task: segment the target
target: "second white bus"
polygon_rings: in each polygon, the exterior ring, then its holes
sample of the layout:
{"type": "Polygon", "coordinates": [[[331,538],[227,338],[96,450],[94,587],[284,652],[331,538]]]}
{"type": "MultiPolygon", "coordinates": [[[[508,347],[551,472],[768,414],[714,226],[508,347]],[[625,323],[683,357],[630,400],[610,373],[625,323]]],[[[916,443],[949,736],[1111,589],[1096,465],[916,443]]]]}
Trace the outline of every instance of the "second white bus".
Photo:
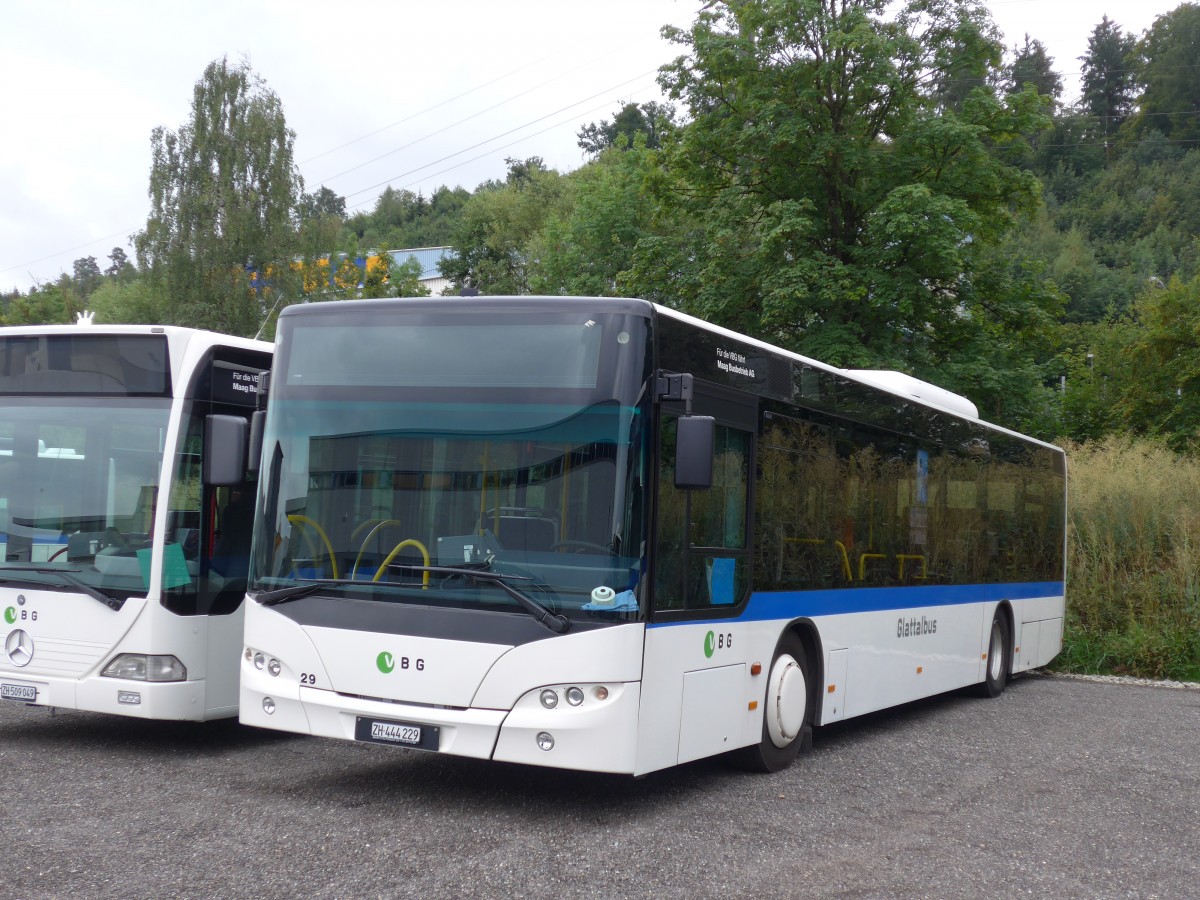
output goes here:
{"type": "Polygon", "coordinates": [[[255,483],[246,461],[249,423],[257,403],[259,373],[271,368],[271,344],[176,327],[79,325],[0,328],[0,697],[4,701],[160,719],[206,720],[237,715],[238,663],[255,483]]]}

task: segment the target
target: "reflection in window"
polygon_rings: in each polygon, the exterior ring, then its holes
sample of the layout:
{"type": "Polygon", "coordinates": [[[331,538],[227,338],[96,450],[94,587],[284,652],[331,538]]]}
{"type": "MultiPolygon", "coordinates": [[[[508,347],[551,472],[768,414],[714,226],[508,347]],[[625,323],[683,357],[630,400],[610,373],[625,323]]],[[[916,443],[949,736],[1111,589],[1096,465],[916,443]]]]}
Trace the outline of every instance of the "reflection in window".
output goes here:
{"type": "Polygon", "coordinates": [[[655,604],[659,610],[712,608],[736,605],[742,598],[748,585],[746,554],[748,473],[751,435],[722,425],[716,425],[713,487],[708,490],[682,491],[674,486],[677,428],[677,419],[665,418],[662,422],[659,482],[658,547],[655,604]]]}

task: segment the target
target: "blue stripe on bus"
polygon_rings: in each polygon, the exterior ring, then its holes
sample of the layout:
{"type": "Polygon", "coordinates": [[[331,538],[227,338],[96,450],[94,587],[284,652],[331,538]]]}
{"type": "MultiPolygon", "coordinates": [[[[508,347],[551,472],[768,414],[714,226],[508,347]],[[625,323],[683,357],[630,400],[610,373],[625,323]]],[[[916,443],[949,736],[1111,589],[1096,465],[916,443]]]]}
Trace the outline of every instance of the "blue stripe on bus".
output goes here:
{"type": "MultiPolygon", "coordinates": [[[[969,585],[892,587],[888,588],[858,588],[831,590],[760,592],[753,594],[743,612],[729,621],[760,621],[908,609],[1064,596],[1064,582],[1037,582],[969,585]]],[[[695,624],[697,620],[674,620],[663,622],[649,623],[647,627],[666,627],[695,624]]]]}

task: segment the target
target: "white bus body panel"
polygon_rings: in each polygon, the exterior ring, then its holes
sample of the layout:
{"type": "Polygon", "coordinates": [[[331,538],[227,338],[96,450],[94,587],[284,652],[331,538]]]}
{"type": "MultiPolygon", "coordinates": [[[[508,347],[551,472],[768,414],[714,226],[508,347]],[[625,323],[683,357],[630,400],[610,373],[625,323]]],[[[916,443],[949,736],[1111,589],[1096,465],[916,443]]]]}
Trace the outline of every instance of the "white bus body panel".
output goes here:
{"type": "MultiPolygon", "coordinates": [[[[655,625],[648,628],[639,725],[636,773],[641,774],[760,741],[767,677],[780,636],[794,619],[739,619],[655,625]]],[[[821,678],[815,688],[819,712],[814,724],[827,724],[983,682],[985,676],[991,623],[1001,601],[986,601],[804,617],[819,641],[819,660],[808,660],[811,678],[821,678]]],[[[1012,671],[1046,665],[1060,650],[1064,597],[1059,595],[1009,601],[1014,623],[1012,671]]],[[[771,595],[758,595],[769,604],[771,595]]]]}
{"type": "Polygon", "coordinates": [[[241,609],[226,617],[174,616],[148,600],[130,597],[117,612],[88,596],[64,591],[48,591],[0,586],[0,610],[15,610],[15,621],[10,625],[5,613],[3,639],[19,628],[26,633],[33,646],[33,659],[20,668],[0,653],[0,684],[33,685],[38,693],[34,705],[116,714],[142,718],[200,721],[235,715],[237,698],[236,672],[242,616],[241,609]],[[188,670],[186,682],[153,683],[101,676],[102,669],[120,653],[145,653],[176,656],[188,670]]]}
{"type": "Polygon", "coordinates": [[[371,717],[439,728],[439,752],[553,767],[632,774],[634,770],[644,626],[633,624],[555,635],[516,646],[302,626],[276,610],[246,601],[245,647],[241,663],[240,720],[249,725],[334,738],[354,739],[357,717],[371,717]],[[259,652],[281,664],[278,676],[255,666],[254,657],[259,652]],[[553,710],[543,707],[539,694],[548,687],[557,691],[559,702],[553,710]],[[584,702],[574,707],[565,700],[565,689],[575,686],[584,690],[584,702]],[[541,750],[536,739],[543,732],[553,735],[554,749],[541,750]],[[609,693],[603,701],[595,696],[598,685],[609,693]],[[264,710],[265,697],[274,704],[272,714],[264,710]],[[383,653],[391,654],[382,668],[378,661],[383,653]]]}

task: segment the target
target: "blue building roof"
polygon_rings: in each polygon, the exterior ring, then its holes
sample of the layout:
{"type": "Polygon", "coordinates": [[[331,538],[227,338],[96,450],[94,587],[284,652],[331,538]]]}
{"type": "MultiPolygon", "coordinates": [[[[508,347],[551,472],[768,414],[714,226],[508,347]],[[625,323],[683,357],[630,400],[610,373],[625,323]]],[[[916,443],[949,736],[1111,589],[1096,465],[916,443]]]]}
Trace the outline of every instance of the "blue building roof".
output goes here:
{"type": "Polygon", "coordinates": [[[423,280],[440,277],[438,266],[439,261],[447,256],[454,255],[451,247],[428,247],[420,248],[404,249],[389,251],[395,264],[403,264],[411,258],[415,258],[421,266],[421,273],[419,278],[423,280]]]}

